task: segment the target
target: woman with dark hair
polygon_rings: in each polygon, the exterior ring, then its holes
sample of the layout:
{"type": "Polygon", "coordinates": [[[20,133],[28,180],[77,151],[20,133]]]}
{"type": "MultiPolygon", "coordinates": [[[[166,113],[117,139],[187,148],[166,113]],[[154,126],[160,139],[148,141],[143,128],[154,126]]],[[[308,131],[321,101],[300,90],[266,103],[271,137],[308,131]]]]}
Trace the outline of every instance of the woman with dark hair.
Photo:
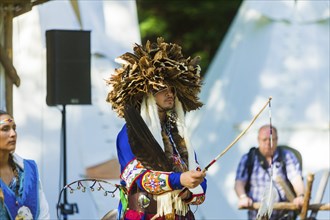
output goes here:
{"type": "Polygon", "coordinates": [[[50,219],[48,203],[41,186],[38,173],[38,168],[35,162],[36,161],[23,159],[14,153],[16,146],[17,135],[15,122],[12,116],[7,113],[7,112],[0,110],[0,219],[50,219]]]}

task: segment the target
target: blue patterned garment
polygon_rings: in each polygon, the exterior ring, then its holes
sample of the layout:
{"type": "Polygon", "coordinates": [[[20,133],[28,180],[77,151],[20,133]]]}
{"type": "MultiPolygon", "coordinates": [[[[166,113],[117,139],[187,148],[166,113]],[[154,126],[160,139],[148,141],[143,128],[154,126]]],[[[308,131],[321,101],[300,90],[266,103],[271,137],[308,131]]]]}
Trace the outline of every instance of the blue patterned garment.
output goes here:
{"type": "MultiPolygon", "coordinates": [[[[17,166],[15,167],[17,167],[19,172],[18,172],[20,184],[19,183],[20,188],[19,186],[18,196],[21,197],[23,192],[24,172],[24,171],[17,166]]],[[[0,204],[0,218],[1,220],[5,220],[10,219],[9,215],[4,205],[0,204]]],[[[15,176],[10,183],[9,186],[9,187],[13,192],[14,194],[16,191],[17,179],[15,176]]]]}
{"type": "MultiPolygon", "coordinates": [[[[277,184],[275,180],[277,176],[281,176],[286,181],[286,175],[289,181],[292,181],[295,177],[302,175],[299,161],[296,157],[292,152],[288,150],[282,149],[282,162],[279,161],[279,151],[278,148],[275,152],[273,160],[273,182],[278,193],[278,198],[276,202],[288,201],[286,197],[283,189],[277,184]],[[284,174],[282,169],[283,161],[286,165],[287,175],[284,174]]],[[[270,167],[266,170],[261,166],[258,160],[258,156],[255,155],[253,168],[252,173],[250,179],[250,189],[247,195],[252,198],[253,202],[260,202],[263,196],[266,187],[270,186],[270,173],[271,169],[270,167]]],[[[242,157],[238,166],[236,174],[236,180],[245,181],[245,183],[248,179],[248,173],[246,167],[246,162],[248,158],[248,154],[242,155],[242,157]]],[[[270,219],[272,220],[279,219],[286,213],[281,211],[274,210],[270,219]]],[[[249,219],[256,219],[257,210],[249,210],[248,213],[249,219]]],[[[289,213],[290,215],[293,213],[289,213]]]]}

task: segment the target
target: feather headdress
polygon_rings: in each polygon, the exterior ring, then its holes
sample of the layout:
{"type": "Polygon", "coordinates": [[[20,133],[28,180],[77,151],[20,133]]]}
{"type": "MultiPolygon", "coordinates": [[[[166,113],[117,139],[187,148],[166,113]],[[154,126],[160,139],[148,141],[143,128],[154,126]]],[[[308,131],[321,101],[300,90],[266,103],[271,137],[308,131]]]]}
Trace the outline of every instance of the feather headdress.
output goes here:
{"type": "Polygon", "coordinates": [[[122,66],[116,69],[114,74],[105,82],[112,87],[107,97],[107,102],[111,102],[113,110],[117,112],[120,117],[124,117],[124,109],[127,104],[134,107],[139,110],[143,99],[147,94],[159,91],[169,86],[175,87],[177,96],[181,103],[184,111],[186,112],[200,108],[203,104],[199,100],[198,95],[201,89],[200,68],[199,64],[200,58],[196,57],[192,59],[190,57],[186,58],[182,54],[180,45],[164,42],[163,38],[159,37],[155,43],[148,41],[145,46],[135,44],[133,49],[134,53],[127,52],[116,59],[122,66]]]}

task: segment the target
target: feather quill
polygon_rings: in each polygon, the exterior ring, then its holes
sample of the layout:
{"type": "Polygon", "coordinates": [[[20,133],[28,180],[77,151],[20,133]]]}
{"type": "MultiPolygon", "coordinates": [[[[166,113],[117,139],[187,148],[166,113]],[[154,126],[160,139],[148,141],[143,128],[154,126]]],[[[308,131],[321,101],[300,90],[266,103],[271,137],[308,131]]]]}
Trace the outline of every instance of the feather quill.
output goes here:
{"type": "MultiPolygon", "coordinates": [[[[277,192],[274,186],[273,179],[273,155],[271,160],[270,167],[270,183],[266,189],[265,187],[265,189],[262,200],[261,201],[261,205],[258,211],[257,215],[256,220],[268,220],[271,216],[273,209],[274,204],[277,199],[277,192]]],[[[273,132],[272,123],[271,104],[270,100],[268,104],[269,106],[269,113],[270,127],[269,125],[270,131],[270,139],[269,137],[271,149],[272,147],[273,149],[273,132]]]]}
{"type": "Polygon", "coordinates": [[[171,167],[164,152],[161,147],[155,139],[146,124],[137,110],[132,106],[127,105],[124,110],[124,115],[126,122],[128,130],[129,142],[130,143],[132,152],[145,168],[154,170],[163,171],[171,171],[171,167]]]}
{"type": "Polygon", "coordinates": [[[277,192],[273,184],[273,180],[271,178],[271,181],[267,188],[265,189],[262,200],[261,201],[261,205],[258,211],[257,215],[256,220],[268,220],[270,217],[272,213],[274,204],[277,199],[277,192]]]}

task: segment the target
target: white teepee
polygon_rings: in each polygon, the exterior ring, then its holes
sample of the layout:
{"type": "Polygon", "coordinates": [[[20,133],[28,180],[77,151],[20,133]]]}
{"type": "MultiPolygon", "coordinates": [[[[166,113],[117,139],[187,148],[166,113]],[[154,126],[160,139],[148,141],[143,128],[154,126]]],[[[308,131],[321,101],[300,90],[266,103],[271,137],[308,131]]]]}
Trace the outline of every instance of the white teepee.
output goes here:
{"type": "MultiPolygon", "coordinates": [[[[277,1],[243,1],[238,13],[231,26],[206,75],[202,92],[201,99],[205,105],[200,111],[194,112],[189,115],[189,123],[193,124],[191,128],[192,142],[197,150],[200,163],[205,166],[231,143],[235,138],[246,126],[268,99],[272,95],[271,107],[272,123],[279,129],[279,144],[287,144],[296,148],[302,153],[304,174],[330,168],[329,161],[329,59],[329,20],[330,14],[329,1],[308,1],[281,0],[277,1]]],[[[216,163],[207,171],[208,187],[205,203],[200,206],[197,218],[210,219],[246,219],[246,211],[237,210],[237,199],[234,189],[235,172],[240,158],[252,146],[257,145],[257,129],[263,124],[269,123],[269,111],[266,109],[244,137],[216,163]]],[[[327,188],[325,201],[329,201],[329,187],[327,188]]],[[[320,212],[319,216],[324,215],[329,216],[329,212],[320,212]]]]}
{"type": "MultiPolygon", "coordinates": [[[[31,11],[14,19],[14,64],[21,78],[21,86],[14,89],[14,115],[18,128],[19,136],[17,146],[17,153],[26,158],[35,159],[39,165],[40,175],[47,198],[49,202],[52,219],[56,219],[56,205],[61,188],[62,182],[59,178],[62,168],[60,168],[61,148],[61,107],[50,107],[46,105],[46,58],[45,31],[50,29],[91,30],[91,71],[92,105],[70,105],[66,106],[67,144],[67,183],[84,178],[86,168],[116,157],[116,136],[123,123],[111,109],[110,105],[105,101],[108,90],[104,81],[117,66],[114,62],[115,57],[131,50],[133,43],[140,43],[140,36],[137,19],[136,5],[135,1],[78,1],[81,22],[79,22],[69,0],[63,1],[50,1],[36,7],[31,11]]],[[[117,208],[118,198],[106,197],[101,192],[87,190],[86,194],[78,191],[72,194],[68,193],[68,202],[78,204],[79,214],[68,215],[68,219],[99,219],[109,211],[117,208]]]]}

